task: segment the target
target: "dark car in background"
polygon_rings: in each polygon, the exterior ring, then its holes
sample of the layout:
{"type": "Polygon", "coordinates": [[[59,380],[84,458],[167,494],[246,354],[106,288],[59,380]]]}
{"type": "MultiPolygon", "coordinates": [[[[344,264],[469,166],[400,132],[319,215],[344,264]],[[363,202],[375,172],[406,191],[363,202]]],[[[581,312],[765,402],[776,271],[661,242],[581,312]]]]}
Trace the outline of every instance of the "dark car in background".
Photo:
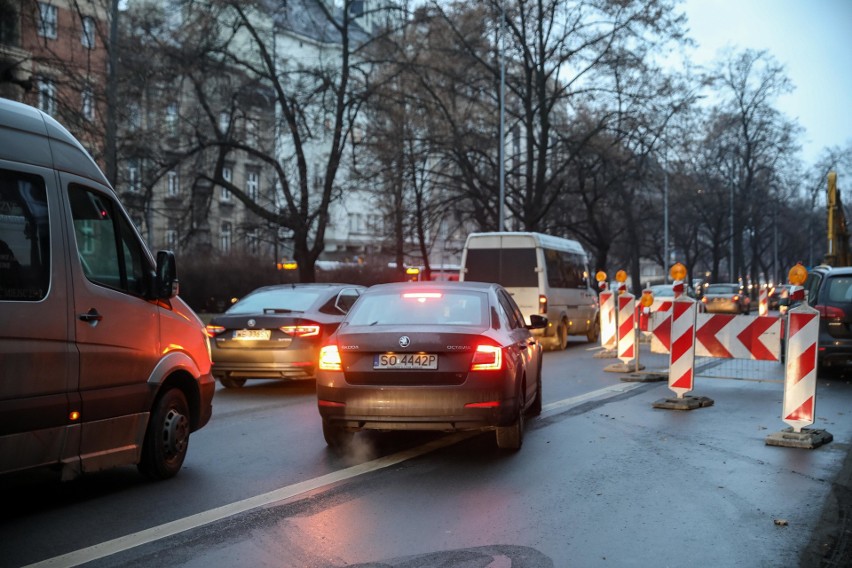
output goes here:
{"type": "Polygon", "coordinates": [[[314,379],[320,344],[334,332],[346,313],[365,288],[361,286],[342,284],[288,284],[268,286],[257,289],[238,301],[224,313],[211,319],[206,328],[212,344],[213,375],[226,388],[241,388],[248,379],[314,379]]]}
{"type": "Polygon", "coordinates": [[[317,376],[318,406],[326,442],[332,447],[345,446],[357,430],[431,430],[435,431],[496,430],[497,447],[514,450],[522,445],[525,414],[538,415],[541,411],[541,383],[542,345],[530,331],[548,325],[545,316],[530,314],[530,324],[526,326],[523,314],[506,289],[496,284],[466,282],[402,283],[375,285],[364,292],[338,329],[322,348],[317,376]]]}
{"type": "Polygon", "coordinates": [[[705,311],[709,313],[719,313],[748,314],[750,310],[750,300],[748,296],[738,283],[712,283],[707,286],[702,297],[701,301],[704,305],[705,311]]]}
{"type": "Polygon", "coordinates": [[[834,267],[821,265],[810,269],[804,286],[808,303],[820,313],[818,348],[818,364],[822,367],[852,367],[852,267],[834,267]]]}
{"type": "Polygon", "coordinates": [[[771,310],[779,310],[788,305],[790,285],[776,285],[769,291],[768,298],[768,308],[771,310]]]}

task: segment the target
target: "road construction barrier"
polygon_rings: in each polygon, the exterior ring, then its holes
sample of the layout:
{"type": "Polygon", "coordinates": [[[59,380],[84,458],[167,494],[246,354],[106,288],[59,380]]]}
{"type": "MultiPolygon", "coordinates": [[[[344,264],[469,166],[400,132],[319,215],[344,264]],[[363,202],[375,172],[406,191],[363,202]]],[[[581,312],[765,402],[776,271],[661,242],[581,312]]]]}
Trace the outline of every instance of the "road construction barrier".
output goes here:
{"type": "Polygon", "coordinates": [[[695,301],[688,297],[682,296],[674,301],[671,313],[671,344],[669,364],[669,379],[668,386],[680,399],[684,394],[693,390],[695,346],[695,322],[697,309],[695,301]]]}
{"type": "Polygon", "coordinates": [[[615,301],[615,294],[611,291],[607,290],[601,292],[599,297],[600,303],[601,344],[604,349],[615,349],[617,341],[617,329],[615,301]]]}
{"type": "Polygon", "coordinates": [[[819,312],[805,303],[788,311],[787,320],[787,343],[782,420],[792,427],[794,432],[800,432],[802,427],[814,424],[815,398],[817,371],[817,348],[819,328],[819,312]]]}
{"type": "Polygon", "coordinates": [[[636,357],[635,307],[635,298],[632,294],[624,293],[617,297],[618,309],[618,337],[617,356],[625,365],[631,361],[636,357]]]}
{"type": "Polygon", "coordinates": [[[723,314],[706,314],[697,314],[696,323],[696,356],[771,361],[779,361],[781,350],[781,318],[723,314]]]}
{"type": "Polygon", "coordinates": [[[651,336],[651,352],[663,354],[669,353],[670,348],[671,326],[671,311],[673,303],[671,300],[655,300],[652,305],[649,320],[649,332],[651,336]]]}

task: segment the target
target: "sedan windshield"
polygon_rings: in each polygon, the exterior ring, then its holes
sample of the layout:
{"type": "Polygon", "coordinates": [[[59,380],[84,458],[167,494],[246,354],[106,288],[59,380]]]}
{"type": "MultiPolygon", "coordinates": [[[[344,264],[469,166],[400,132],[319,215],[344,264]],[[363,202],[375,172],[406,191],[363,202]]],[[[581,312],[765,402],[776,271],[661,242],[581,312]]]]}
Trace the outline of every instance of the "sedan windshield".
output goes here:
{"type": "Polygon", "coordinates": [[[354,306],[347,319],[350,325],[387,325],[410,324],[464,325],[485,326],[487,299],[484,294],[475,292],[438,290],[434,291],[420,290],[403,292],[367,294],[362,296],[354,306]]]}
{"type": "Polygon", "coordinates": [[[239,314],[262,313],[266,311],[304,311],[314,304],[320,295],[318,290],[284,289],[261,290],[245,297],[228,309],[226,313],[233,315],[239,314]]]}

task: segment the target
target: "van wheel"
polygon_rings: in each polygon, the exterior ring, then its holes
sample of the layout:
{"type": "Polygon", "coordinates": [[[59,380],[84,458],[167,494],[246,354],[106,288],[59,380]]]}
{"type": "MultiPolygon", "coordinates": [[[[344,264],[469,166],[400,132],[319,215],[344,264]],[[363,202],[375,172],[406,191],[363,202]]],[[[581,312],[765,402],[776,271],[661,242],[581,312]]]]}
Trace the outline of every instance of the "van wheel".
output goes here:
{"type": "Polygon", "coordinates": [[[241,388],[246,383],[246,379],[242,378],[220,377],[219,380],[222,385],[226,388],[241,388]]]}
{"type": "Polygon", "coordinates": [[[596,343],[599,341],[600,333],[600,321],[596,318],[588,332],[586,336],[589,343],[596,343]]]}
{"type": "Polygon", "coordinates": [[[568,345],[568,321],[563,319],[559,328],[558,334],[559,338],[559,350],[565,350],[568,345]]]}
{"type": "Polygon", "coordinates": [[[173,388],[164,392],[156,401],[152,410],[143,446],[141,460],[137,467],[142,474],[151,479],[160,480],[174,477],[181,468],[187,453],[191,427],[189,416],[189,407],[185,396],[180,389],[173,388]]]}

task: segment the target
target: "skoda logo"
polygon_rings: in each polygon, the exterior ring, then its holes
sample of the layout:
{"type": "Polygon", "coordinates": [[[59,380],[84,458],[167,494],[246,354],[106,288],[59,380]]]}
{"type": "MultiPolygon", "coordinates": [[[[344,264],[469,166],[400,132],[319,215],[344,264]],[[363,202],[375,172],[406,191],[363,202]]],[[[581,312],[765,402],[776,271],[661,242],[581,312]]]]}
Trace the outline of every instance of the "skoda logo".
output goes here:
{"type": "Polygon", "coordinates": [[[252,319],[249,319],[247,323],[248,327],[254,327],[256,324],[256,320],[252,319]]]}
{"type": "Polygon", "coordinates": [[[404,348],[409,346],[410,344],[410,338],[407,336],[401,336],[399,339],[399,345],[404,348]]]}

